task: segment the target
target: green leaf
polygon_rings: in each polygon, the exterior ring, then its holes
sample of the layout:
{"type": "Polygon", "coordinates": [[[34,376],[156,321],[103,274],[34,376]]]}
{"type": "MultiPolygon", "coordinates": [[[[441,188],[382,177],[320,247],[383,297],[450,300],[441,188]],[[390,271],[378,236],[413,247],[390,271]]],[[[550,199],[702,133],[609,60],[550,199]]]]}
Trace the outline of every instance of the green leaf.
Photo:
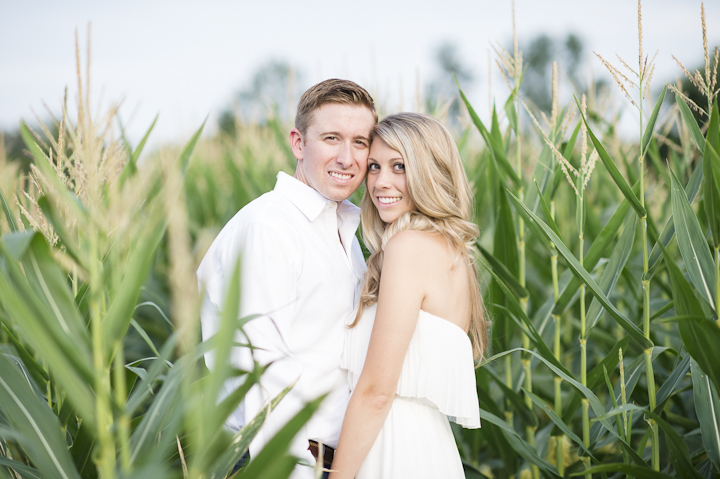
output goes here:
{"type": "MultiPolygon", "coordinates": [[[[716,345],[720,344],[720,329],[715,322],[707,319],[689,319],[678,322],[678,328],[683,342],[688,352],[703,370],[707,373],[717,389],[720,390],[720,348],[716,345]]],[[[669,253],[662,247],[663,253],[670,278],[675,309],[679,315],[704,317],[704,311],[692,288],[669,253]]]]}
{"type": "Polygon", "coordinates": [[[707,133],[706,145],[710,145],[710,148],[706,147],[703,157],[703,168],[704,172],[703,191],[704,206],[708,224],[712,233],[713,241],[716,246],[720,245],[720,191],[717,190],[720,183],[720,178],[716,177],[714,166],[716,168],[720,167],[720,158],[717,153],[720,149],[720,121],[717,100],[714,101],[711,113],[707,133]]]}
{"type": "Polygon", "coordinates": [[[703,445],[708,456],[718,470],[720,470],[720,403],[718,400],[718,391],[710,381],[708,375],[704,373],[696,361],[692,361],[692,375],[695,411],[700,425],[703,445]]]}
{"type": "MultiPolygon", "coordinates": [[[[659,244],[660,242],[665,248],[675,234],[675,224],[672,216],[671,216],[662,231],[656,243],[653,247],[649,257],[649,269],[644,279],[651,280],[659,265],[659,261],[662,256],[659,244]]],[[[685,192],[688,198],[689,204],[693,202],[699,190],[703,180],[703,166],[701,161],[696,167],[688,183],[685,188],[685,192]]]]}
{"type": "Polygon", "coordinates": [[[533,178],[538,193],[538,197],[547,223],[555,233],[558,237],[563,238],[552,216],[551,210],[545,199],[535,178],[533,178]]]}
{"type": "Polygon", "coordinates": [[[13,214],[1,189],[0,190],[0,201],[2,204],[3,208],[8,224],[10,228],[11,232],[16,232],[18,229],[13,214]]]}
{"type": "Polygon", "coordinates": [[[491,274],[505,294],[509,306],[509,310],[499,304],[494,306],[507,312],[511,318],[517,321],[518,325],[525,328],[524,332],[537,348],[541,355],[548,361],[568,375],[571,374],[558,360],[543,340],[541,336],[527,316],[517,298],[514,297],[509,289],[504,283],[492,270],[488,269],[491,274]]]}
{"type": "MultiPolygon", "coordinates": [[[[591,272],[593,270],[604,253],[608,248],[613,240],[617,235],[630,207],[627,200],[623,200],[618,206],[610,219],[595,239],[587,252],[582,265],[591,272]]],[[[565,288],[561,288],[559,297],[553,310],[553,314],[560,315],[564,313],[578,289],[580,282],[574,275],[565,288]]],[[[538,229],[541,234],[540,238],[545,235],[538,229]]]]}
{"type": "Polygon", "coordinates": [[[94,479],[98,477],[95,465],[92,459],[93,449],[96,441],[88,424],[81,423],[72,446],[70,453],[82,479],[94,479]]]}
{"type": "Polygon", "coordinates": [[[6,418],[13,429],[18,431],[25,439],[24,451],[43,476],[52,478],[73,479],[80,479],[72,463],[64,438],[60,433],[61,429],[56,417],[48,407],[35,394],[30,385],[11,362],[4,355],[0,353],[0,401],[6,418]]]}
{"type": "Polygon", "coordinates": [[[497,416],[481,408],[480,413],[481,421],[486,421],[500,428],[505,437],[518,454],[531,463],[537,466],[546,474],[550,477],[559,478],[556,467],[552,465],[538,456],[537,451],[524,440],[508,423],[497,416]]]}
{"type": "Polygon", "coordinates": [[[188,167],[190,158],[199,139],[202,133],[205,124],[207,120],[207,116],[201,126],[191,138],[184,148],[180,155],[179,160],[182,173],[185,175],[188,167]]]}
{"type": "MultiPolygon", "coordinates": [[[[278,477],[270,474],[274,464],[285,455],[293,439],[303,425],[305,425],[312,415],[319,407],[327,395],[323,395],[318,398],[306,404],[304,408],[297,413],[274,437],[272,437],[258,455],[250,464],[243,474],[243,478],[252,479],[267,477],[278,477]]],[[[296,462],[292,460],[292,466],[296,462]]]]}
{"type": "Polygon", "coordinates": [[[605,418],[620,414],[627,411],[639,411],[653,419],[658,426],[662,429],[665,434],[666,443],[669,451],[672,464],[678,476],[684,479],[701,479],[702,477],[695,469],[692,463],[687,445],[682,438],[669,423],[666,422],[660,415],[632,404],[625,404],[609,412],[605,418]]]}
{"type": "Polygon", "coordinates": [[[661,107],[666,95],[667,91],[667,85],[665,85],[655,105],[647,124],[643,135],[642,140],[641,156],[644,157],[647,152],[648,147],[652,138],[655,126],[658,116],[661,107]]]}
{"type": "Polygon", "coordinates": [[[511,199],[516,206],[519,213],[525,218],[528,223],[533,222],[537,224],[543,231],[548,238],[554,243],[558,251],[565,259],[568,266],[573,272],[573,274],[585,283],[590,291],[600,303],[623,329],[625,329],[634,340],[644,349],[648,349],[652,347],[653,343],[643,335],[642,331],[633,323],[628,320],[609,300],[594,280],[555,233],[523,204],[514,195],[510,194],[511,199]]]}
{"type": "Polygon", "coordinates": [[[524,424],[531,427],[537,428],[538,424],[538,419],[534,412],[527,405],[521,395],[506,385],[502,378],[501,379],[492,368],[485,368],[484,372],[488,374],[494,381],[501,390],[504,397],[508,399],[524,424]]]}
{"type": "Polygon", "coordinates": [[[696,146],[701,153],[704,153],[705,145],[705,139],[697,123],[692,112],[683,99],[676,97],[676,103],[678,106],[684,121],[696,146]]]}
{"type": "MultiPolygon", "coordinates": [[[[134,151],[129,152],[128,162],[123,169],[119,179],[121,185],[129,178],[133,176],[137,171],[137,161],[155,125],[159,116],[158,113],[144,136],[134,151]]],[[[131,145],[127,144],[128,148],[131,145]]]]}
{"type": "MultiPolygon", "coordinates": [[[[591,370],[587,376],[587,387],[594,390],[603,380],[603,371],[606,369],[613,370],[619,362],[618,350],[622,348],[625,351],[630,341],[630,337],[626,336],[615,343],[603,359],[591,370]]],[[[579,393],[575,391],[569,403],[566,404],[562,419],[566,422],[569,422],[580,407],[581,399],[579,393]]],[[[550,434],[556,434],[555,432],[550,434]]]]}
{"type": "Polygon", "coordinates": [[[496,141],[488,131],[472,107],[469,101],[460,87],[456,77],[456,82],[461,97],[467,108],[473,122],[480,132],[487,145],[491,150],[496,161],[503,171],[512,181],[516,187],[520,187],[522,182],[516,171],[515,171],[505,155],[504,146],[496,141]]]}
{"type": "Polygon", "coordinates": [[[570,474],[571,477],[590,475],[598,473],[613,472],[620,472],[624,473],[623,477],[635,477],[641,479],[670,479],[676,477],[667,474],[643,467],[621,463],[613,463],[611,464],[605,464],[570,474]]]}
{"type": "Polygon", "coordinates": [[[515,96],[514,92],[511,92],[503,107],[511,127],[517,135],[518,129],[518,120],[517,111],[514,104],[515,96]]]}
{"type": "Polygon", "coordinates": [[[242,457],[248,450],[250,444],[257,434],[265,421],[267,414],[277,407],[280,402],[294,386],[294,384],[287,387],[271,400],[268,408],[261,409],[253,419],[249,422],[239,431],[233,437],[229,448],[214,462],[209,471],[209,479],[222,479],[242,457]]]}
{"type": "Polygon", "coordinates": [[[522,286],[519,282],[503,263],[502,263],[478,243],[476,243],[479,250],[484,257],[492,267],[493,271],[500,277],[512,293],[514,295],[518,298],[523,299],[527,298],[529,294],[526,288],[522,286]]]}
{"type": "Polygon", "coordinates": [[[578,437],[572,430],[557,414],[552,407],[551,407],[544,401],[536,395],[529,391],[523,388],[523,390],[531,399],[535,405],[544,410],[556,426],[561,430],[583,450],[592,458],[596,461],[599,461],[597,459],[589,449],[585,447],[583,440],[578,437]]]}
{"type": "Polygon", "coordinates": [[[39,385],[44,385],[50,378],[48,374],[45,370],[15,337],[13,333],[2,323],[2,327],[8,338],[13,344],[20,358],[35,382],[39,385]]]}
{"type": "MultiPolygon", "coordinates": [[[[641,457],[620,437],[615,429],[605,416],[607,414],[602,404],[595,394],[588,388],[560,369],[534,351],[530,351],[523,348],[516,348],[499,353],[483,361],[479,366],[482,367],[497,359],[518,351],[523,351],[535,357],[542,362],[557,375],[577,390],[581,394],[587,398],[590,406],[601,424],[618,440],[618,444],[639,464],[645,464],[641,457]]],[[[481,419],[484,419],[484,417],[481,410],[481,419]]]]}
{"type": "Polygon", "coordinates": [[[657,404],[654,410],[655,414],[660,414],[663,410],[667,401],[669,400],[672,394],[680,384],[690,369],[691,356],[688,354],[677,365],[673,370],[668,378],[657,392],[657,404]]]}
{"type": "Polygon", "coordinates": [[[714,262],[710,253],[706,239],[698,220],[679,181],[671,170],[672,187],[672,203],[673,217],[675,222],[678,245],[691,280],[702,296],[714,310],[715,306],[714,275],[713,267],[714,262]]]}
{"type": "MultiPolygon", "coordinates": [[[[599,282],[599,286],[606,296],[613,290],[626,264],[631,252],[634,241],[637,218],[635,214],[628,214],[624,223],[622,232],[618,241],[614,248],[608,263],[605,267],[599,282]]],[[[587,326],[585,336],[586,340],[588,338],[592,329],[598,322],[604,310],[594,297],[587,312],[586,321],[587,326]]]]}
{"type": "Polygon", "coordinates": [[[124,337],[130,324],[140,291],[150,271],[158,247],[166,229],[166,223],[160,221],[158,209],[150,218],[128,259],[124,274],[117,290],[111,300],[107,313],[102,322],[102,338],[104,347],[109,354],[113,350],[112,345],[120,338],[124,337]]]}
{"type": "Polygon", "coordinates": [[[66,221],[58,216],[54,206],[48,201],[47,197],[43,196],[38,201],[38,205],[47,219],[49,220],[53,227],[53,229],[60,239],[70,255],[82,268],[87,269],[86,260],[87,254],[80,251],[76,241],[69,232],[66,227],[66,221]]]}
{"type": "MultiPolygon", "coordinates": [[[[15,461],[7,458],[3,456],[0,456],[0,466],[2,466],[14,469],[18,474],[19,472],[21,478],[26,479],[44,479],[38,470],[33,467],[28,466],[20,462],[15,461]]],[[[14,479],[15,479],[15,476],[5,476],[14,479]]],[[[1,468],[0,472],[2,472],[1,468]]]]}
{"type": "MultiPolygon", "coordinates": [[[[613,161],[598,139],[597,139],[584,116],[581,114],[582,119],[586,124],[588,133],[604,165],[615,183],[640,217],[646,216],[646,211],[636,196],[615,165],[613,161]]],[[[580,109],[579,102],[577,107],[580,109]]],[[[575,100],[577,104],[577,98],[575,100]]]]}

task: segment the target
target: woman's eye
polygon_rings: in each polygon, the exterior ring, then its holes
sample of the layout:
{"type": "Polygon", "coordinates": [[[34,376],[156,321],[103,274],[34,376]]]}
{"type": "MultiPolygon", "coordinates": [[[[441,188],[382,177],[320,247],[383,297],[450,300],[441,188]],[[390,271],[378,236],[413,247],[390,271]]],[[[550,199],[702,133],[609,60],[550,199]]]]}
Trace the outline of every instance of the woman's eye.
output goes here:
{"type": "Polygon", "coordinates": [[[379,170],[379,165],[376,163],[370,163],[368,166],[368,170],[375,171],[379,170]]]}
{"type": "Polygon", "coordinates": [[[397,170],[402,171],[406,170],[405,169],[405,167],[403,163],[396,163],[394,166],[397,170]]]}

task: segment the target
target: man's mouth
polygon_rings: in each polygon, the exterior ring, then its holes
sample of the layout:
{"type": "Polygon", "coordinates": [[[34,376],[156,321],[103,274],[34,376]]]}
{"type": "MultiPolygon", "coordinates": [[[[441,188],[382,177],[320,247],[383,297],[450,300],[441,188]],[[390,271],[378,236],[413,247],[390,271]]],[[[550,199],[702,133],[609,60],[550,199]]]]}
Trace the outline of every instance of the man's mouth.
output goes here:
{"type": "Polygon", "coordinates": [[[329,172],[330,176],[343,180],[346,180],[352,178],[353,175],[349,174],[344,174],[333,172],[329,172]]]}

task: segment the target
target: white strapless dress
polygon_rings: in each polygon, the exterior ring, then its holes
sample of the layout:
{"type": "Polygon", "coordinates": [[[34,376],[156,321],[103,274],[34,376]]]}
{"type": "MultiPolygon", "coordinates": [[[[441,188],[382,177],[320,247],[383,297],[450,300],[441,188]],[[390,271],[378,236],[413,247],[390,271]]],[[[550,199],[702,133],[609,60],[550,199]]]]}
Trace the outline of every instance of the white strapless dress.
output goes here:
{"type": "MultiPolygon", "coordinates": [[[[472,348],[468,335],[453,323],[421,310],[416,328],[409,344],[399,379],[393,404],[375,442],[357,474],[355,479],[465,479],[460,456],[448,420],[467,428],[480,428],[480,420],[472,348]]],[[[350,389],[354,390],[363,368],[376,313],[376,304],[365,310],[356,327],[347,330],[340,367],[347,370],[350,389]]]]}

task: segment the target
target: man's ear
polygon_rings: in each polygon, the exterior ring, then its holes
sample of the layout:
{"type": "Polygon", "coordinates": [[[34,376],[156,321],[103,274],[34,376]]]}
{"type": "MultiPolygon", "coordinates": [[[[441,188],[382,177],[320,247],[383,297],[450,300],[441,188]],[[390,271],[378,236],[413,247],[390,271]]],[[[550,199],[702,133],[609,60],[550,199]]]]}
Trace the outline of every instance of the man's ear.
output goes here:
{"type": "Polygon", "coordinates": [[[303,160],[303,154],[304,140],[302,135],[300,131],[296,128],[292,128],[289,134],[290,144],[292,150],[294,155],[297,160],[303,160]]]}

